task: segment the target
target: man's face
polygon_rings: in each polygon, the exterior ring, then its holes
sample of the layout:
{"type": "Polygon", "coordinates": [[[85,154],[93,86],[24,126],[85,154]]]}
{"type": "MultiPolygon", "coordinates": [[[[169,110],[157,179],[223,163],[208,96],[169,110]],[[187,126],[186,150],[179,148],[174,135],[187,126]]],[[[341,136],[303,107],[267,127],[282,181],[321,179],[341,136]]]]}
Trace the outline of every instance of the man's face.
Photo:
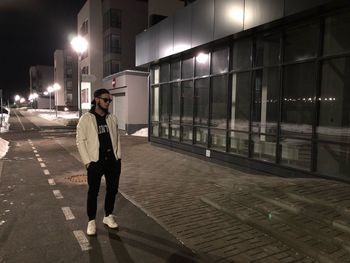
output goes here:
{"type": "Polygon", "coordinates": [[[108,112],[108,110],[111,100],[112,102],[110,94],[106,93],[105,93],[103,94],[102,94],[98,97],[95,98],[96,102],[96,105],[102,109],[103,111],[108,112]]]}

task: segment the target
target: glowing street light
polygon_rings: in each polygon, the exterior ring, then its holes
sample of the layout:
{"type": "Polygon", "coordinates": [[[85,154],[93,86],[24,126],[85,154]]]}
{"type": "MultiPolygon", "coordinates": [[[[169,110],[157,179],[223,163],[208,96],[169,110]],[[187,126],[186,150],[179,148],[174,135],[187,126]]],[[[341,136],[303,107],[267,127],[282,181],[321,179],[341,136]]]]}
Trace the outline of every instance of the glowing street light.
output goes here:
{"type": "Polygon", "coordinates": [[[19,95],[15,95],[15,102],[16,102],[20,100],[20,96],[19,95]]]}
{"type": "Polygon", "coordinates": [[[86,39],[80,36],[77,36],[73,38],[71,42],[71,45],[73,49],[78,55],[78,102],[79,118],[82,114],[81,103],[81,87],[82,77],[81,70],[79,64],[80,60],[81,62],[81,57],[83,53],[87,51],[88,47],[88,43],[86,39]]]}

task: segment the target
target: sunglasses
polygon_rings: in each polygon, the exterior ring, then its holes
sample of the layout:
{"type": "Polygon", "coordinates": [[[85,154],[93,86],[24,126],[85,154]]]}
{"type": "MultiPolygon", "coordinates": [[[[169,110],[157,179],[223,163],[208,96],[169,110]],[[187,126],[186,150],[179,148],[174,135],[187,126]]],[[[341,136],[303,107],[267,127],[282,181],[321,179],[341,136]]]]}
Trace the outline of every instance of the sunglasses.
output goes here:
{"type": "Polygon", "coordinates": [[[112,101],[112,99],[99,97],[98,98],[103,100],[106,104],[108,102],[111,103],[112,101]]]}

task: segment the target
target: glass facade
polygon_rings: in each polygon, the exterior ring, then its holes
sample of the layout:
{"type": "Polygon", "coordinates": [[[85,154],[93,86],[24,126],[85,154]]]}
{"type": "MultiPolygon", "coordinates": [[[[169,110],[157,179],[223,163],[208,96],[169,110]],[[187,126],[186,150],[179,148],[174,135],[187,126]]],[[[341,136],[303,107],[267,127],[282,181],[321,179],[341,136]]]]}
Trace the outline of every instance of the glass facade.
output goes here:
{"type": "Polygon", "coordinates": [[[262,32],[255,31],[249,36],[228,40],[217,45],[211,44],[203,49],[194,49],[182,57],[171,58],[151,66],[150,106],[151,112],[151,138],[160,138],[200,149],[209,149],[231,157],[243,157],[265,163],[333,177],[350,177],[350,41],[347,33],[350,27],[350,13],[319,17],[304,22],[262,32]]]}

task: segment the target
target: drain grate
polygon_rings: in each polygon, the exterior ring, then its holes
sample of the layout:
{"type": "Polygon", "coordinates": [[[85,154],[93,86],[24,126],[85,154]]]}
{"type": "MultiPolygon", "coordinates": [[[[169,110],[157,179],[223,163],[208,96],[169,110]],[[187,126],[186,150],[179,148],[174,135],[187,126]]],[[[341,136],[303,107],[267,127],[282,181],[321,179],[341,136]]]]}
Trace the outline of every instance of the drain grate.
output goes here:
{"type": "Polygon", "coordinates": [[[73,175],[64,177],[64,179],[69,181],[73,183],[87,183],[87,175],[83,174],[79,175],[73,175]]]}

